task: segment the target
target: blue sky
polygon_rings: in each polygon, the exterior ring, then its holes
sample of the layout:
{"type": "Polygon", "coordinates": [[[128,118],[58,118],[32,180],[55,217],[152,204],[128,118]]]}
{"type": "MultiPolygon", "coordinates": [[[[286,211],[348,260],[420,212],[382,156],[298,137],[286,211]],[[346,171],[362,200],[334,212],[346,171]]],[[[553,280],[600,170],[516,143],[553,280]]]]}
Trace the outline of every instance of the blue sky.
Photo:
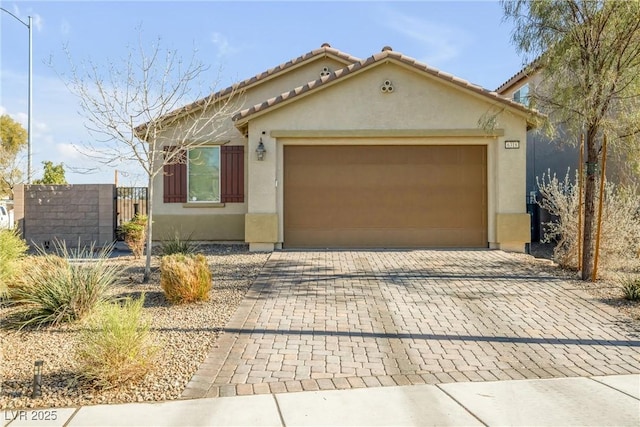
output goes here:
{"type": "MultiPolygon", "coordinates": [[[[395,50],[489,89],[494,89],[523,67],[522,59],[510,42],[511,24],[502,22],[502,9],[497,1],[331,2],[293,1],[286,2],[258,1],[156,1],[3,1],[0,5],[26,21],[30,14],[33,18],[33,164],[36,178],[42,174],[42,161],[49,160],[67,165],[67,180],[72,183],[111,183],[114,178],[114,170],[103,167],[93,174],[74,173],[71,169],[96,166],[72,148],[92,138],[85,129],[77,100],[66,88],[59,74],[67,73],[69,64],[63,50],[65,45],[75,63],[88,59],[98,64],[121,59],[128,44],[136,43],[142,27],[142,43],[148,45],[161,36],[163,46],[179,50],[182,57],[189,58],[195,48],[201,61],[212,66],[211,81],[221,68],[221,87],[252,76],[316,48],[326,41],[339,50],[364,59],[389,44],[395,50]]],[[[9,114],[27,127],[28,33],[26,28],[3,11],[0,17],[0,113],[9,114]]],[[[145,178],[135,167],[121,166],[120,184],[144,186],[145,178]]]]}

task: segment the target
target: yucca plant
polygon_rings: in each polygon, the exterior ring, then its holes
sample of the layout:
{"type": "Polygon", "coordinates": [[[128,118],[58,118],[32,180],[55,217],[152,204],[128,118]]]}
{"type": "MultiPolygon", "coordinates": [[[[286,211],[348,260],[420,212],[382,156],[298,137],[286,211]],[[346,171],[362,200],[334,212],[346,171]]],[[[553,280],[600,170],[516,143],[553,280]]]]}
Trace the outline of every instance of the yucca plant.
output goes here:
{"type": "Polygon", "coordinates": [[[101,304],[87,320],[87,328],[81,333],[76,349],[76,356],[79,363],[81,379],[98,388],[111,388],[117,385],[142,379],[153,367],[158,348],[151,343],[150,334],[150,322],[143,314],[144,294],[139,298],[135,300],[129,298],[119,301],[101,304]]]}
{"type": "Polygon", "coordinates": [[[195,254],[197,251],[199,246],[191,241],[191,236],[186,239],[181,239],[177,231],[172,238],[167,240],[162,241],[160,249],[161,249],[161,254],[164,256],[176,254],[182,254],[186,255],[195,254]]]}
{"type": "Polygon", "coordinates": [[[640,301],[640,277],[634,277],[626,276],[621,279],[621,288],[623,292],[626,299],[633,301],[640,301]]]}
{"type": "Polygon", "coordinates": [[[160,269],[161,271],[161,286],[168,301],[175,303],[184,303],[208,300],[212,279],[206,258],[202,255],[193,255],[175,254],[162,257],[160,269]]]}
{"type": "Polygon", "coordinates": [[[31,259],[11,292],[12,301],[20,306],[15,319],[15,324],[21,328],[28,326],[42,327],[48,325],[56,325],[81,319],[91,312],[96,306],[107,299],[107,290],[118,280],[119,274],[118,267],[108,263],[111,246],[96,253],[92,247],[70,252],[64,243],[55,242],[56,255],[46,253],[43,249],[37,248],[39,254],[31,259]]]}
{"type": "Polygon", "coordinates": [[[25,255],[28,249],[28,245],[20,236],[16,228],[12,230],[0,230],[0,299],[8,297],[11,284],[15,279],[22,259],[25,255]]]}

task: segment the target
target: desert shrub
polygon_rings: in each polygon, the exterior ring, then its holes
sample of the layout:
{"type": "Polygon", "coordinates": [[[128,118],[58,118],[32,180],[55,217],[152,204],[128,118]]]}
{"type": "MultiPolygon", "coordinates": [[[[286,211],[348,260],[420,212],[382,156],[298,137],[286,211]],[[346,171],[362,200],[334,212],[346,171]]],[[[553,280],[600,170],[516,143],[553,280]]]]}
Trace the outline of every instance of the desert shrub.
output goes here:
{"type": "Polygon", "coordinates": [[[29,258],[26,268],[21,273],[21,277],[11,292],[12,301],[20,306],[14,323],[21,328],[27,326],[41,327],[47,325],[56,325],[81,319],[91,312],[98,304],[106,300],[107,291],[118,279],[118,267],[108,263],[111,247],[96,253],[92,248],[70,252],[64,244],[56,243],[56,254],[48,254],[38,247],[38,255],[29,258]]]}
{"type": "Polygon", "coordinates": [[[177,254],[182,254],[186,255],[195,254],[198,249],[199,245],[192,242],[190,237],[186,239],[181,239],[177,231],[171,239],[163,240],[160,247],[162,256],[177,254]]]}
{"type": "Polygon", "coordinates": [[[21,238],[16,229],[11,230],[0,230],[0,299],[8,297],[10,285],[17,277],[16,273],[20,271],[21,260],[25,255],[28,249],[26,242],[21,238]]]}
{"type": "Polygon", "coordinates": [[[56,275],[62,269],[68,269],[68,260],[55,254],[28,256],[21,259],[20,268],[21,274],[16,276],[13,282],[13,288],[23,288],[29,286],[33,283],[33,277],[37,274],[39,282],[45,283],[56,275]]]}
{"type": "Polygon", "coordinates": [[[160,269],[161,271],[161,286],[168,301],[175,303],[184,303],[208,300],[211,286],[211,275],[206,258],[202,255],[193,255],[175,254],[162,257],[160,269]]]}
{"type": "Polygon", "coordinates": [[[146,375],[153,366],[157,348],[151,344],[149,328],[150,322],[143,314],[144,294],[136,300],[126,299],[121,302],[104,303],[99,306],[93,315],[87,319],[87,327],[80,335],[76,349],[76,356],[79,363],[80,378],[99,388],[110,388],[120,384],[141,379],[146,375]]]}
{"type": "Polygon", "coordinates": [[[147,216],[138,214],[131,220],[121,225],[120,229],[124,236],[124,241],[131,250],[135,258],[140,258],[144,251],[146,236],[147,216]]]}
{"type": "Polygon", "coordinates": [[[620,280],[621,284],[621,288],[623,292],[626,299],[633,301],[640,301],[640,277],[625,276],[620,280]]]}
{"type": "Polygon", "coordinates": [[[563,180],[559,180],[555,174],[551,176],[543,173],[542,180],[536,180],[542,197],[539,203],[542,208],[547,210],[559,219],[544,224],[546,227],[544,237],[545,242],[556,242],[554,250],[554,259],[562,268],[577,269],[578,265],[578,222],[579,190],[574,180],[572,182],[568,171],[563,180]]]}
{"type": "MultiPolygon", "coordinates": [[[[603,269],[613,270],[623,268],[634,269],[640,264],[640,220],[639,215],[640,203],[637,188],[630,186],[616,186],[612,183],[606,181],[603,208],[599,266],[603,269]]],[[[578,269],[578,225],[579,191],[577,183],[577,176],[571,181],[569,171],[562,181],[555,176],[545,175],[537,182],[542,196],[540,206],[556,216],[557,220],[546,224],[545,241],[557,241],[554,251],[554,259],[561,267],[569,269],[578,269]]]]}

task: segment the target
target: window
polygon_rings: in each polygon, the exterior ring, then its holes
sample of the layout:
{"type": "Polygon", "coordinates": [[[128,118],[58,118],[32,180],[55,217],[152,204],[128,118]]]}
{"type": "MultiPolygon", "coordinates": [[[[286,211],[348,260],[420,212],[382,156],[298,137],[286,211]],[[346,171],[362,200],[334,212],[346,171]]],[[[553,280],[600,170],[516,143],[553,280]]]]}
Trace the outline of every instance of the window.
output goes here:
{"type": "MultiPolygon", "coordinates": [[[[163,170],[163,203],[196,203],[200,202],[227,203],[244,203],[244,145],[229,145],[204,147],[190,150],[187,160],[187,151],[178,147],[177,163],[165,164],[163,170]]],[[[167,151],[177,149],[170,146],[165,146],[163,150],[167,151]]]]}
{"type": "Polygon", "coordinates": [[[188,178],[188,202],[220,202],[220,146],[213,147],[202,147],[190,149],[188,152],[187,174],[188,178]]]}
{"type": "Polygon", "coordinates": [[[513,98],[514,101],[528,106],[529,104],[529,86],[530,85],[526,84],[523,86],[514,93],[513,98]]]}

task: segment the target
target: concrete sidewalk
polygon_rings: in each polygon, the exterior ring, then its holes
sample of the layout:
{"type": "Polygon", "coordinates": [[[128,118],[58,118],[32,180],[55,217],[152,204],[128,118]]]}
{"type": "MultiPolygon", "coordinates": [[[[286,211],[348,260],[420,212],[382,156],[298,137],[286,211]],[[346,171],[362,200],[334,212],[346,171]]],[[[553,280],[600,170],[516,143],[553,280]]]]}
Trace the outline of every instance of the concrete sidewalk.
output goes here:
{"type": "Polygon", "coordinates": [[[455,426],[490,425],[522,425],[553,426],[557,425],[640,426],[640,374],[601,377],[454,383],[435,385],[420,385],[290,393],[197,399],[155,403],[106,405],[44,410],[3,411],[3,425],[13,427],[32,425],[43,426],[227,426],[231,425],[252,426],[422,425],[455,426]]]}

